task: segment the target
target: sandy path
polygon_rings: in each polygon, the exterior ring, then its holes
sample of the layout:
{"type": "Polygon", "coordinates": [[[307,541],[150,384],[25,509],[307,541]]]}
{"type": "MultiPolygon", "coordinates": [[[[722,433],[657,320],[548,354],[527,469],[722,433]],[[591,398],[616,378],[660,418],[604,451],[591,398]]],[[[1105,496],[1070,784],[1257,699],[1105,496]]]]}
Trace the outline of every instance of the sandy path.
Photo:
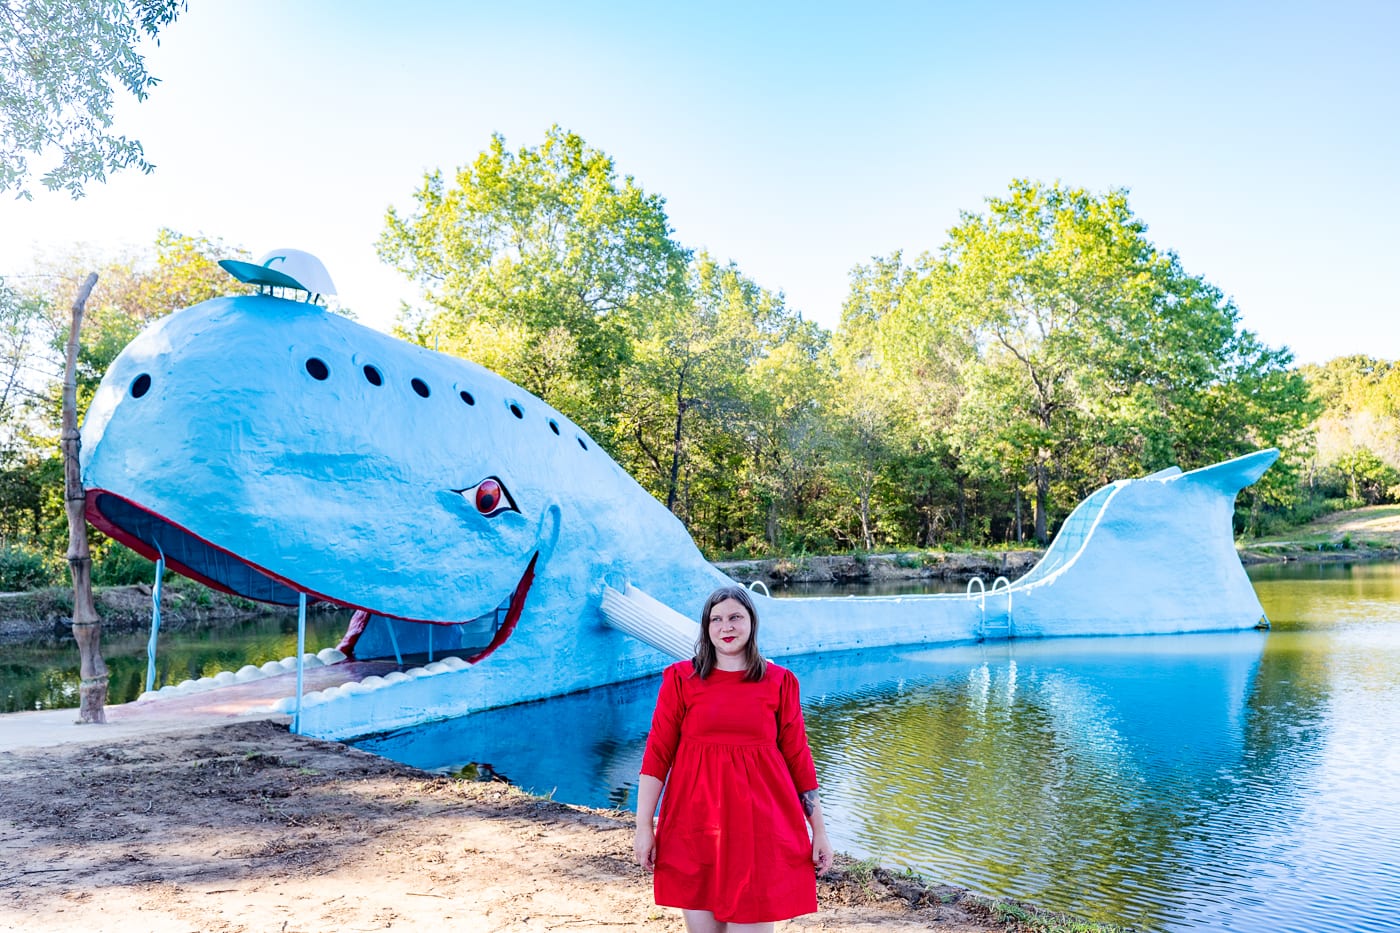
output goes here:
{"type": "MultiPolygon", "coordinates": [[[[628,815],[551,803],[501,784],[464,782],[433,776],[340,745],[292,736],[277,722],[257,721],[140,735],[93,734],[83,742],[0,752],[0,929],[32,931],[338,931],[457,929],[469,931],[600,930],[683,931],[678,912],[653,906],[649,880],[631,860],[631,830],[628,815]]],[[[780,929],[869,931],[931,929],[963,933],[1008,929],[992,921],[986,906],[959,889],[912,886],[877,870],[873,877],[846,862],[820,890],[822,910],[780,929]]]]}

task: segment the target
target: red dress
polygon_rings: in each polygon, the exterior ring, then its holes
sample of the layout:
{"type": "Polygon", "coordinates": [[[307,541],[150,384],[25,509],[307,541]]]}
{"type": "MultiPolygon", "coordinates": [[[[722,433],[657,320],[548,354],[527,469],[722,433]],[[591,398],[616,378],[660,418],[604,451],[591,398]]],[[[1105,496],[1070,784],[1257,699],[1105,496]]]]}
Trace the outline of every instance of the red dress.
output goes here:
{"type": "Polygon", "coordinates": [[[745,682],[745,672],[714,671],[704,680],[695,675],[689,660],[665,669],[641,771],[666,783],[656,833],[655,898],[658,905],[711,911],[720,922],[753,923],[784,920],[817,910],[812,850],[799,794],[818,787],[805,733],[797,679],[791,672],[770,662],[761,682],[745,682]]]}

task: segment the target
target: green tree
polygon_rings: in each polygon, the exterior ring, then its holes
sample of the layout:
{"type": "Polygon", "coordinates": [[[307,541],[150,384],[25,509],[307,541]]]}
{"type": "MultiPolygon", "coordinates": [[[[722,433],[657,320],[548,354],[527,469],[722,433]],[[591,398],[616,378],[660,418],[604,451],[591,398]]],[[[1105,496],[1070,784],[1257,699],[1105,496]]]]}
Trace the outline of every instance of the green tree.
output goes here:
{"type": "Polygon", "coordinates": [[[1392,468],[1400,468],[1400,367],[1391,362],[1358,355],[1334,359],[1324,365],[1303,367],[1301,371],[1321,409],[1317,422],[1317,466],[1325,467],[1356,449],[1368,449],[1392,468]]]}
{"type": "Polygon", "coordinates": [[[850,290],[833,343],[838,379],[830,409],[835,445],[831,469],[836,497],[832,510],[854,507],[854,521],[863,547],[875,547],[878,538],[901,544],[932,544],[960,528],[955,518],[957,490],[946,436],[961,392],[961,371],[972,350],[966,334],[949,327],[946,316],[935,313],[934,280],[922,269],[906,265],[898,252],[852,269],[850,290]]]}
{"type": "Polygon", "coordinates": [[[966,389],[954,424],[959,448],[975,459],[1029,472],[1034,485],[1036,538],[1047,540],[1053,483],[1070,481],[1058,496],[1069,503],[1110,479],[1177,463],[1188,468],[1271,443],[1296,450],[1311,411],[1303,381],[1289,369],[1291,353],[1266,347],[1239,326],[1238,310],[1215,287],[1184,271],[1174,253],[1160,251],[1146,239],[1146,226],[1129,208],[1125,190],[1096,196],[1084,190],[1017,180],[1006,198],[990,199],[984,215],[964,214],[933,272],[950,318],[973,335],[978,356],[965,371],[966,389]]]}
{"type": "Polygon", "coordinates": [[[45,187],[80,197],[87,181],[104,181],[107,173],[133,166],[146,173],[152,170],[139,141],[112,133],[115,84],[142,101],[159,80],[149,74],[136,47],[143,37],[154,39],[186,8],[186,0],[0,0],[0,157],[0,192],[14,190],[19,197],[30,199],[31,158],[58,161],[39,178],[45,187]]]}
{"type": "Polygon", "coordinates": [[[409,338],[472,358],[501,372],[591,428],[603,429],[618,400],[617,374],[627,363],[645,317],[683,292],[688,254],[673,240],[662,197],[647,194],[630,175],[619,179],[612,158],[588,146],[581,137],[554,126],[540,146],[510,152],[499,134],[473,164],[458,171],[452,184],[435,170],[414,194],[416,209],[406,214],[390,208],[379,244],[380,256],[422,287],[430,309],[403,321],[409,338]]]}
{"type": "MultiPolygon", "coordinates": [[[[250,258],[247,252],[214,238],[185,235],[164,228],[149,251],[108,259],[80,254],[64,258],[24,281],[43,285],[23,292],[0,291],[0,375],[21,366],[20,379],[9,395],[16,401],[1,409],[0,486],[0,533],[20,538],[47,553],[59,553],[66,534],[62,497],[62,470],[57,446],[61,410],[62,350],[66,344],[69,322],[67,314],[75,285],[90,269],[98,269],[99,282],[89,298],[77,368],[78,411],[81,416],[111,362],[142,328],[159,317],[208,298],[251,290],[233,279],[216,264],[220,258],[250,258]]],[[[103,547],[99,538],[94,549],[100,559],[103,547]]]]}
{"type": "Polygon", "coordinates": [[[743,467],[738,473],[738,493],[758,505],[752,516],[761,520],[761,535],[750,534],[750,546],[763,543],[769,551],[829,546],[829,539],[823,531],[827,519],[817,510],[825,491],[825,467],[831,442],[825,405],[830,396],[832,377],[828,332],[795,314],[787,317],[778,339],[746,369],[741,386],[743,405],[733,425],[742,439],[744,454],[743,467]]]}
{"type": "MultiPolygon", "coordinates": [[[[254,291],[253,287],[238,282],[217,264],[219,259],[252,259],[248,251],[202,235],[190,236],[164,227],[159,231],[151,249],[106,260],[80,252],[52,263],[38,280],[54,283],[55,288],[32,295],[47,310],[49,351],[56,359],[67,338],[66,306],[73,283],[83,277],[85,270],[97,270],[100,279],[88,303],[78,361],[79,413],[85,411],[90,398],[108,367],[125,346],[148,324],[175,311],[212,298],[254,291]]],[[[56,383],[49,386],[45,422],[56,428],[58,396],[56,383]]],[[[61,367],[55,361],[53,369],[56,378],[61,367]]]]}
{"type": "Polygon", "coordinates": [[[13,442],[23,414],[24,403],[32,396],[35,358],[41,350],[44,330],[44,304],[33,295],[16,292],[0,277],[0,448],[7,449],[13,442]]]}
{"type": "Polygon", "coordinates": [[[1383,461],[1371,449],[1359,448],[1337,458],[1330,466],[1345,480],[1348,499],[1370,505],[1391,501],[1395,488],[1400,484],[1400,472],[1383,461]]]}
{"type": "Polygon", "coordinates": [[[616,416],[614,435],[618,452],[666,505],[685,518],[683,487],[688,486],[687,474],[700,435],[724,429],[743,408],[742,380],[747,370],[786,337],[795,317],[781,299],[744,276],[732,262],[723,266],[703,252],[690,265],[685,289],[657,307],[641,323],[623,384],[622,404],[616,416]]]}

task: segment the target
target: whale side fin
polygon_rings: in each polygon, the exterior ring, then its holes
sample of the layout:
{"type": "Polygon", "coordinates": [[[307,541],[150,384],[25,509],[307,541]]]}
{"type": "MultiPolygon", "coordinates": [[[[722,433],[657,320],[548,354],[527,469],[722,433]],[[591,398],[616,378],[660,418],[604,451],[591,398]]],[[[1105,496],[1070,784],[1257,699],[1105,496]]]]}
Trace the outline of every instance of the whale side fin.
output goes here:
{"type": "Polygon", "coordinates": [[[614,627],[677,659],[693,658],[698,634],[698,623],[660,602],[634,586],[627,585],[625,593],[604,585],[601,609],[605,620],[614,627]]]}

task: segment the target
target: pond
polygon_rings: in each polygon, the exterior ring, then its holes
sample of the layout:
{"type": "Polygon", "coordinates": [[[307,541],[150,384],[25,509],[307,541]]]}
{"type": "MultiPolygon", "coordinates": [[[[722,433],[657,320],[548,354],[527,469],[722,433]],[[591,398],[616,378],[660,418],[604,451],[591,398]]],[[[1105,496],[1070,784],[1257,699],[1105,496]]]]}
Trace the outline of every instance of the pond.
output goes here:
{"type": "MultiPolygon", "coordinates": [[[[256,615],[234,620],[224,619],[162,628],[157,656],[155,687],[216,674],[297,655],[297,617],[283,613],[276,615],[256,615]]],[[[52,635],[18,643],[0,645],[0,712],[54,708],[77,707],[80,679],[77,648],[69,629],[52,635]]],[[[146,686],[148,632],[103,633],[101,646],[104,661],[109,669],[109,703],[118,704],[135,700],[146,686]]],[[[309,613],[306,644],[309,651],[336,645],[346,628],[347,613],[309,613]]]]}
{"type": "MultiPolygon", "coordinates": [[[[1029,641],[952,648],[858,652],[790,659],[803,684],[805,709],[831,835],[838,849],[993,895],[1015,897],[1080,916],[1153,930],[1350,931],[1400,923],[1400,564],[1294,564],[1254,568],[1251,574],[1274,628],[1266,633],[1029,641]]],[[[486,763],[521,786],[570,802],[630,808],[657,683],[643,681],[486,713],[362,741],[359,747],[431,769],[453,770],[468,762],[486,763]]]]}
{"type": "MultiPolygon", "coordinates": [[[[1400,925],[1400,564],[1287,564],[1250,568],[1273,629],[1266,633],[1030,641],[936,649],[895,649],[789,659],[799,675],[832,838],[838,849],[989,894],[1018,898],[1090,918],[1153,930],[1348,931],[1400,925]]],[[[630,808],[657,683],[649,679],[364,740],[360,747],[431,769],[451,771],[471,762],[487,763],[519,785],[569,802],[630,808]]],[[[282,616],[200,627],[161,640],[160,684],[294,654],[296,619],[282,616]]],[[[76,704],[76,653],[67,637],[0,649],[0,696],[14,709],[76,704]]],[[[113,703],[138,694],[145,675],[145,635],[104,638],[104,654],[113,670],[113,703]]],[[[312,615],[309,650],[335,644],[344,627],[344,617],[312,615]]]]}

